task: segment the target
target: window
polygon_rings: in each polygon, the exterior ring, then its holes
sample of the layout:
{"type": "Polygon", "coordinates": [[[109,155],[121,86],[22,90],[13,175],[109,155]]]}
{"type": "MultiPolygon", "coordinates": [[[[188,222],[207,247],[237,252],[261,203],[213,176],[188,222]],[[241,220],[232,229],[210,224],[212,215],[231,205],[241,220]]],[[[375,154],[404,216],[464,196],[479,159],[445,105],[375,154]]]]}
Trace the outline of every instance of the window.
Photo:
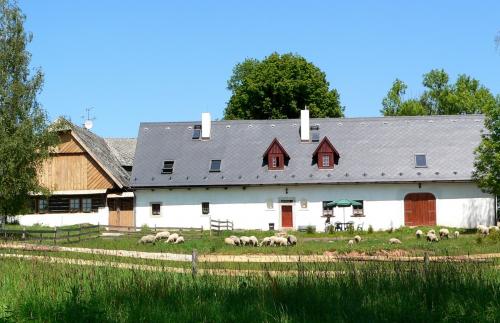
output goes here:
{"type": "Polygon", "coordinates": [[[41,213],[47,213],[48,209],[48,200],[46,199],[39,199],[38,202],[38,212],[41,213]]]}
{"type": "Polygon", "coordinates": [[[209,214],[209,202],[202,202],[202,214],[209,214]]]}
{"type": "Polygon", "coordinates": [[[275,138],[271,144],[267,149],[263,156],[264,160],[263,161],[263,165],[267,164],[269,170],[280,170],[284,169],[285,165],[287,165],[290,158],[284,149],[281,145],[276,138],[275,138]]]}
{"type": "Polygon", "coordinates": [[[80,198],[70,198],[70,212],[79,212],[80,210],[80,198]]]}
{"type": "Polygon", "coordinates": [[[174,161],[168,160],[163,162],[162,174],[172,174],[173,172],[174,161]]]}
{"type": "Polygon", "coordinates": [[[306,209],[308,205],[308,203],[307,199],[302,199],[300,202],[301,208],[306,209]]]}
{"type": "Polygon", "coordinates": [[[201,125],[195,125],[193,131],[192,139],[200,139],[201,135],[201,125]]]}
{"type": "Polygon", "coordinates": [[[277,168],[279,164],[279,157],[272,157],[272,166],[273,168],[277,168]]]}
{"type": "Polygon", "coordinates": [[[269,199],[266,201],[267,207],[267,209],[273,209],[274,207],[273,203],[273,199],[269,199]]]}
{"type": "Polygon", "coordinates": [[[210,169],[209,171],[212,172],[220,172],[221,170],[221,160],[211,160],[210,169]]]}
{"type": "Polygon", "coordinates": [[[330,165],[330,155],[326,154],[322,155],[322,166],[325,167],[329,167],[330,165]]]}
{"type": "Polygon", "coordinates": [[[333,206],[326,205],[332,201],[323,201],[323,216],[326,217],[332,217],[333,215],[333,206]]]}
{"type": "Polygon", "coordinates": [[[151,215],[154,216],[160,216],[161,214],[161,203],[152,203],[151,206],[151,215]]]}
{"type": "Polygon", "coordinates": [[[415,154],[415,167],[427,167],[426,156],[425,154],[415,154]]]}
{"type": "Polygon", "coordinates": [[[310,134],[312,134],[312,142],[319,142],[320,137],[320,133],[318,131],[314,131],[310,134]]]}
{"type": "Polygon", "coordinates": [[[358,202],[362,204],[359,206],[354,206],[353,204],[353,216],[362,216],[364,215],[363,204],[363,200],[356,200],[354,201],[358,202]]]}
{"type": "Polygon", "coordinates": [[[82,212],[86,212],[87,213],[92,211],[92,199],[90,198],[82,198],[82,212]]]}

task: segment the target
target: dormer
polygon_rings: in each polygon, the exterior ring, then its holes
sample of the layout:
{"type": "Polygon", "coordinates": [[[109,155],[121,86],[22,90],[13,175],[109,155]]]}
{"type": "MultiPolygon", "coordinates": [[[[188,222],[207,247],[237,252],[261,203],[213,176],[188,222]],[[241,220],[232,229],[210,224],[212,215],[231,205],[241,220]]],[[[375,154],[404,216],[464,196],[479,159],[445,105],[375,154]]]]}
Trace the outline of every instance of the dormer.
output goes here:
{"type": "Polygon", "coordinates": [[[275,138],[265,152],[263,156],[264,164],[268,164],[268,170],[283,170],[285,166],[290,158],[286,151],[276,138],[275,138]]]}
{"type": "Polygon", "coordinates": [[[333,169],[335,164],[338,165],[338,163],[340,156],[338,152],[332,144],[327,137],[324,137],[322,141],[321,141],[316,149],[313,154],[313,162],[317,163],[319,169],[333,169]]]}

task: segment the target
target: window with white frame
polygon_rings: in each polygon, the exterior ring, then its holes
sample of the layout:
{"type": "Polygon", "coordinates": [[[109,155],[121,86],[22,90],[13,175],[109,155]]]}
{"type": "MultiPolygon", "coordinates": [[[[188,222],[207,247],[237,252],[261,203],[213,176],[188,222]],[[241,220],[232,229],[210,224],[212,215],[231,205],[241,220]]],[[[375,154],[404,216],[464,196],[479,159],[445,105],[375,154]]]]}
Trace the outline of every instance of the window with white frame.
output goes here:
{"type": "Polygon", "coordinates": [[[333,201],[323,201],[323,216],[326,217],[332,217],[333,215],[333,206],[328,206],[328,202],[329,203],[333,201]]]}
{"type": "Polygon", "coordinates": [[[353,215],[356,216],[363,216],[364,214],[364,205],[363,200],[354,200],[357,202],[361,204],[362,205],[355,206],[357,205],[353,205],[353,215]]]}
{"type": "Polygon", "coordinates": [[[161,215],[161,203],[155,202],[157,203],[151,203],[151,216],[157,216],[157,217],[161,215]]]}
{"type": "Polygon", "coordinates": [[[330,155],[326,154],[323,154],[322,157],[322,166],[325,167],[329,167],[330,165],[330,155]]]}

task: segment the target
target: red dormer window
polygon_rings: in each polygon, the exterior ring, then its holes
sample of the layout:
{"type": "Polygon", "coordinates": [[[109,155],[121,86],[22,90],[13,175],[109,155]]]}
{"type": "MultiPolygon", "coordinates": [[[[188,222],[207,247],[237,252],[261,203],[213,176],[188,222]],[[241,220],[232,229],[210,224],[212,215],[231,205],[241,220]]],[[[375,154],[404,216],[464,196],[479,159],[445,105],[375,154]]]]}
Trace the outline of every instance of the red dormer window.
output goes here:
{"type": "Polygon", "coordinates": [[[263,156],[265,164],[266,162],[269,170],[283,170],[286,164],[289,159],[288,155],[282,146],[276,138],[275,138],[264,154],[263,156]]]}
{"type": "Polygon", "coordinates": [[[333,169],[335,164],[337,164],[340,156],[336,149],[331,143],[327,137],[324,137],[313,154],[313,160],[315,160],[317,164],[319,169],[333,169]]]}

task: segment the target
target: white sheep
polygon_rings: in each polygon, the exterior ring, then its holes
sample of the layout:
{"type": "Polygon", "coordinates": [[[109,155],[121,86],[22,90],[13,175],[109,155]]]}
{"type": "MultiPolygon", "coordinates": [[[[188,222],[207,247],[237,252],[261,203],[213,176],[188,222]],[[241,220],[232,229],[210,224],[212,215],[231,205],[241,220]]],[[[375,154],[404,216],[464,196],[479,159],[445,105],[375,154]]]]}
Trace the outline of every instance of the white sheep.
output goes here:
{"type": "Polygon", "coordinates": [[[172,233],[174,234],[171,234],[168,238],[165,243],[175,243],[176,241],[179,237],[180,236],[176,233],[172,233]]]}
{"type": "Polygon", "coordinates": [[[417,230],[415,234],[418,239],[420,239],[423,235],[423,231],[421,230],[417,230]]]}
{"type": "Polygon", "coordinates": [[[454,237],[457,238],[459,238],[460,233],[458,232],[460,231],[455,231],[454,233],[454,237]]]}
{"type": "Polygon", "coordinates": [[[239,238],[241,242],[241,245],[246,245],[250,243],[250,241],[249,237],[245,236],[242,236],[239,238]]]}
{"type": "Polygon", "coordinates": [[[478,225],[477,228],[479,233],[483,234],[484,235],[488,235],[489,233],[489,228],[486,226],[482,225],[478,225]]]}
{"type": "Polygon", "coordinates": [[[276,237],[273,242],[274,242],[273,245],[280,246],[286,246],[288,245],[288,241],[287,238],[281,237],[276,237]]]}
{"type": "Polygon", "coordinates": [[[400,244],[402,243],[399,239],[395,238],[391,238],[389,241],[390,244],[400,244]]]}
{"type": "Polygon", "coordinates": [[[162,232],[158,232],[155,237],[156,240],[168,239],[170,235],[170,232],[166,231],[160,231],[162,232]]]}
{"type": "Polygon", "coordinates": [[[354,245],[355,241],[352,239],[348,241],[348,245],[350,246],[354,245]]]}
{"type": "Polygon", "coordinates": [[[240,238],[237,237],[237,236],[231,235],[233,236],[228,237],[234,240],[235,244],[235,245],[239,246],[241,245],[241,241],[240,238]]]}
{"type": "Polygon", "coordinates": [[[432,242],[437,242],[439,241],[438,237],[434,234],[430,233],[431,234],[427,234],[427,241],[432,242]]]}
{"type": "Polygon", "coordinates": [[[441,228],[439,231],[439,235],[441,239],[444,238],[444,237],[449,238],[450,234],[448,229],[444,228],[441,228]]]}
{"type": "Polygon", "coordinates": [[[291,245],[296,245],[297,243],[297,238],[293,235],[289,235],[287,238],[288,244],[291,245]]]}
{"type": "Polygon", "coordinates": [[[258,246],[258,240],[255,236],[251,236],[250,235],[249,240],[250,245],[254,246],[258,246]]]}
{"type": "Polygon", "coordinates": [[[234,240],[228,237],[229,238],[225,238],[224,241],[225,244],[235,246],[235,244],[234,240]]]}
{"type": "Polygon", "coordinates": [[[176,239],[175,244],[177,244],[184,243],[185,241],[183,236],[180,236],[176,239]]]}
{"type": "Polygon", "coordinates": [[[269,237],[264,237],[261,242],[260,245],[261,246],[269,246],[271,241],[271,238],[269,237]]]}
{"type": "Polygon", "coordinates": [[[354,237],[354,241],[357,243],[361,242],[362,238],[358,235],[357,235],[355,236],[354,237]]]}
{"type": "Polygon", "coordinates": [[[141,237],[138,243],[143,244],[145,244],[150,243],[155,244],[155,236],[153,235],[147,235],[142,237],[141,237]]]}
{"type": "Polygon", "coordinates": [[[500,228],[497,226],[490,226],[489,229],[489,231],[500,231],[500,228]]]}
{"type": "Polygon", "coordinates": [[[435,230],[433,229],[432,229],[428,231],[427,234],[427,235],[430,234],[435,234],[435,230]]]}

